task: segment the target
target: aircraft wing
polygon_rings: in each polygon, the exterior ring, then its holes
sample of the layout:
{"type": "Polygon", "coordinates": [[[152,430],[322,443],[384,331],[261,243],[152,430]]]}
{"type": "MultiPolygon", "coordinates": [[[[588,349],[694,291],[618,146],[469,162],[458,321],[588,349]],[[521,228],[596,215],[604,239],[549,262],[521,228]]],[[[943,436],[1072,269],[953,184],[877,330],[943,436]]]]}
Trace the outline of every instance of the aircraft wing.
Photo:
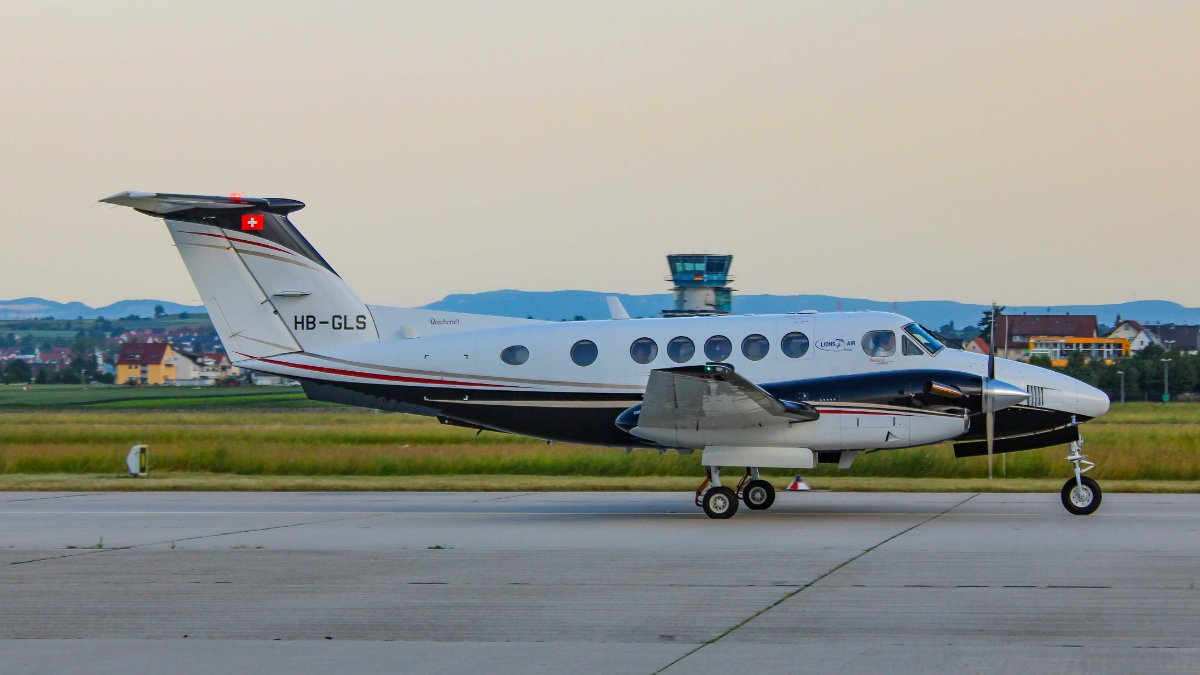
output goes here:
{"type": "Polygon", "coordinates": [[[660,369],[651,372],[637,422],[637,427],[669,429],[736,429],[816,420],[820,413],[808,404],[780,400],[723,364],[660,369]]]}

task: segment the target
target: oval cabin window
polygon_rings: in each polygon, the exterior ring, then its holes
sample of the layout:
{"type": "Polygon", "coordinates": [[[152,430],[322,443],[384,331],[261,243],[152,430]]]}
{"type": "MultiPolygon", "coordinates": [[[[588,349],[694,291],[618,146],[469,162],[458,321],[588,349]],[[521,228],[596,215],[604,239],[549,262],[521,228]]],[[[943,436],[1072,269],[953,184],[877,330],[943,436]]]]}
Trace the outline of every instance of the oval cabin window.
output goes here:
{"type": "Polygon", "coordinates": [[[863,337],[862,342],[862,349],[868,356],[875,357],[889,357],[895,355],[896,351],[896,336],[894,332],[889,330],[868,331],[863,337]]]}
{"type": "Polygon", "coordinates": [[[573,345],[570,352],[571,359],[578,366],[585,367],[594,363],[598,356],[598,349],[594,342],[587,340],[580,340],[573,345]]]}
{"type": "Polygon", "coordinates": [[[693,342],[690,338],[683,336],[678,336],[669,341],[667,348],[668,357],[673,361],[677,363],[685,363],[692,359],[695,353],[695,346],[693,342]]]}
{"type": "Polygon", "coordinates": [[[658,350],[657,345],[653,339],[646,337],[635,340],[631,345],[630,350],[630,354],[634,361],[640,364],[647,364],[651,362],[656,358],[658,350]]]}
{"type": "Polygon", "coordinates": [[[803,332],[789,332],[781,339],[780,346],[782,351],[788,358],[799,358],[805,355],[809,349],[810,344],[809,339],[803,332]]]}
{"type": "Polygon", "coordinates": [[[519,345],[514,345],[506,348],[500,353],[501,360],[507,364],[516,366],[524,364],[529,359],[529,351],[525,346],[519,345]]]}
{"type": "Polygon", "coordinates": [[[730,341],[726,336],[718,335],[709,338],[706,342],[704,348],[705,354],[708,359],[713,362],[721,362],[727,359],[732,353],[732,345],[730,341]]]}
{"type": "Polygon", "coordinates": [[[769,351],[769,341],[763,335],[757,334],[752,334],[743,339],[741,346],[741,350],[744,357],[752,361],[757,361],[763,359],[769,351]]]}

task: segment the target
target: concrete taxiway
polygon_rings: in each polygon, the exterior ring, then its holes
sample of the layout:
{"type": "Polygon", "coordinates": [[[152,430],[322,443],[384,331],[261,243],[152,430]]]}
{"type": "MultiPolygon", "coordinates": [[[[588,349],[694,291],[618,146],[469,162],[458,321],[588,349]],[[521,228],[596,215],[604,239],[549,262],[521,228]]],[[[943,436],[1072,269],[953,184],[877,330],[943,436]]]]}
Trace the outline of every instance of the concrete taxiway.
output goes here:
{"type": "Polygon", "coordinates": [[[1107,495],[1100,511],[1091,517],[1070,517],[1054,495],[813,493],[781,494],[773,510],[712,522],[689,504],[690,495],[670,493],[206,493],[0,494],[0,668],[1,672],[572,672],[1200,672],[1200,495],[1107,495]]]}

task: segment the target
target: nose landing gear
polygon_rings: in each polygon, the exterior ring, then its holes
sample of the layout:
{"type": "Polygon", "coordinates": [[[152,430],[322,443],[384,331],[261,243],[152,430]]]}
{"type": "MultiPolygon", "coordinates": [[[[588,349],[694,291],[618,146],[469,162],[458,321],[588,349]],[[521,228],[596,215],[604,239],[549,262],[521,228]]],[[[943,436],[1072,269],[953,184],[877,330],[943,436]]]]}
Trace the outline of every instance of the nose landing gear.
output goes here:
{"type": "Polygon", "coordinates": [[[1096,466],[1093,462],[1088,461],[1087,456],[1081,453],[1083,439],[1070,443],[1071,452],[1065,459],[1073,464],[1075,475],[1064,484],[1061,493],[1062,502],[1067,511],[1075,515],[1089,515],[1099,508],[1102,498],[1102,491],[1097,481],[1083,475],[1096,466]]]}

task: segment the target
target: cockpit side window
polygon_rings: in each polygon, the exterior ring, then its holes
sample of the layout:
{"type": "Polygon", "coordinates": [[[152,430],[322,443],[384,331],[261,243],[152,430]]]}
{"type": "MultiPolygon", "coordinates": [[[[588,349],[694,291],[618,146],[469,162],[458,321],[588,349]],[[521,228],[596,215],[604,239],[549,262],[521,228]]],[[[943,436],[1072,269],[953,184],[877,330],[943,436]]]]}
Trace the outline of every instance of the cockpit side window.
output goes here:
{"type": "Polygon", "coordinates": [[[902,341],[903,347],[903,354],[906,356],[921,356],[925,354],[923,350],[911,339],[907,336],[904,336],[902,341]]]}
{"type": "Polygon", "coordinates": [[[928,331],[917,323],[912,323],[905,326],[904,329],[908,334],[928,351],[931,355],[935,355],[941,351],[945,346],[928,331]]]}
{"type": "Polygon", "coordinates": [[[863,336],[862,343],[862,349],[868,356],[875,357],[889,357],[894,355],[896,351],[896,333],[890,330],[877,330],[868,332],[863,336]]]}

